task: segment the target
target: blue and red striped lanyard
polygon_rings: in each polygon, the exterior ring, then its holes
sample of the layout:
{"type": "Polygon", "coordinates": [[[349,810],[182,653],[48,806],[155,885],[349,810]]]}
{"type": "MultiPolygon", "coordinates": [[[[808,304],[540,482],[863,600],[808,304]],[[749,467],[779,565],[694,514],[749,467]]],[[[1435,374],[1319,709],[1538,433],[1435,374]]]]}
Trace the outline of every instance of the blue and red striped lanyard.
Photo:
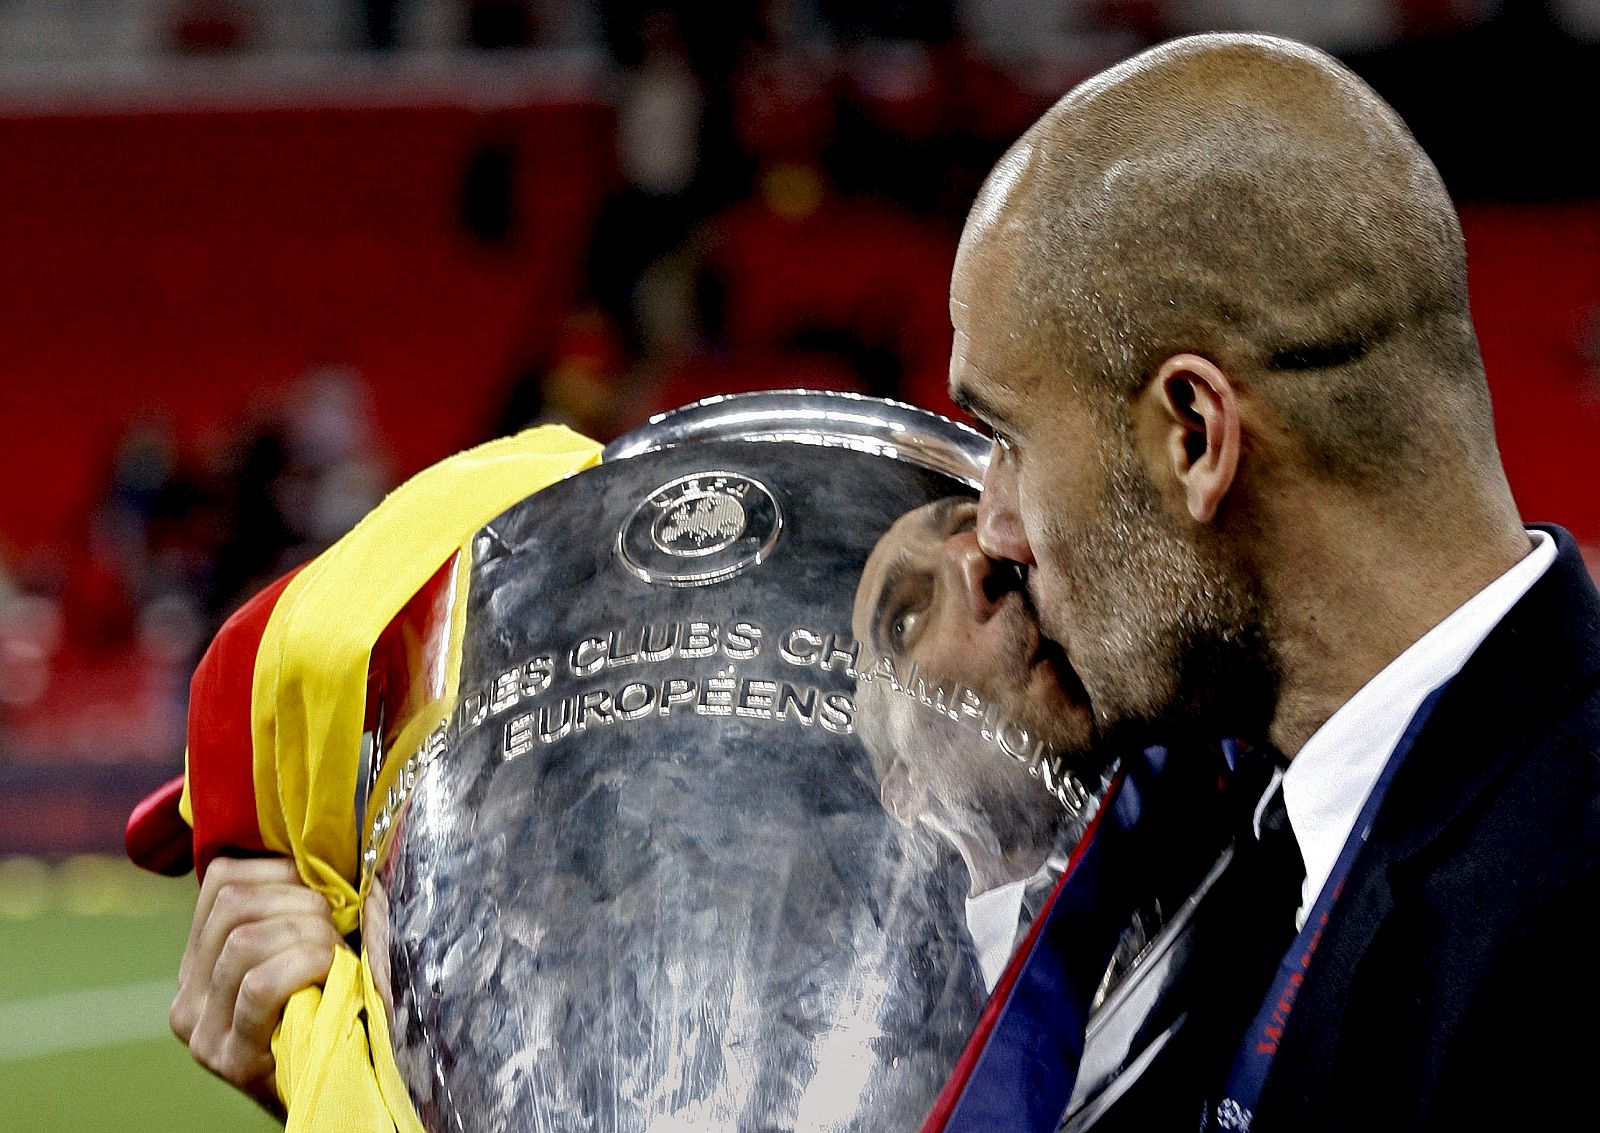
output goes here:
{"type": "Polygon", "coordinates": [[[1224,1084],[1221,1100],[1207,1106],[1206,1130],[1227,1133],[1247,1133],[1289,1017],[1334,908],[1357,856],[1365,845],[1388,788],[1447,685],[1438,686],[1424,699],[1388,758],[1303,925],[1275,973],[1271,987],[1246,1033],[1224,1084]]]}
{"type": "Polygon", "coordinates": [[[1100,810],[1080,841],[1065,872],[995,990],[965,1051],[923,1126],[922,1133],[1054,1133],[1073,1090],[1093,996],[1136,902],[1131,886],[1118,882],[1119,864],[1141,838],[1158,832],[1161,822],[1142,822],[1157,799],[1172,794],[1167,781],[1170,765],[1196,753],[1186,751],[1171,759],[1165,749],[1153,748],[1128,757],[1102,799],[1100,810]]]}

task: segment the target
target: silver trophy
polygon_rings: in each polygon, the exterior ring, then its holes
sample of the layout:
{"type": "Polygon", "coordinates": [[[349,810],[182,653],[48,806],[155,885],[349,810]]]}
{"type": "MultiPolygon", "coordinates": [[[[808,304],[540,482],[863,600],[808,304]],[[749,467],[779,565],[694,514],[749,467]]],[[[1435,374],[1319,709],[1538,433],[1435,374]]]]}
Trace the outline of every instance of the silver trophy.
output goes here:
{"type": "Polygon", "coordinates": [[[415,684],[451,688],[434,725],[419,731],[406,703],[377,704],[361,808],[369,821],[364,942],[387,1006],[395,1056],[422,1124],[431,1131],[617,1133],[905,1130],[918,1128],[967,1041],[1002,965],[1095,805],[1064,756],[1057,670],[1014,575],[953,560],[970,535],[988,442],[970,429],[912,407],[844,394],[789,392],[716,398],[658,418],[607,448],[604,463],[539,492],[486,525],[418,618],[415,684]],[[950,611],[960,584],[968,623],[950,611]]]}

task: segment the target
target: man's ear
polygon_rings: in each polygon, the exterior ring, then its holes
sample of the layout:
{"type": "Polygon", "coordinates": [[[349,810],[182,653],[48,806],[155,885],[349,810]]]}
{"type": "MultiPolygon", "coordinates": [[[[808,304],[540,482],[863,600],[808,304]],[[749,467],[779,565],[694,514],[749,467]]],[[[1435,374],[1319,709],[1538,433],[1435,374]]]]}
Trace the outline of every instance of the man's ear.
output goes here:
{"type": "Polygon", "coordinates": [[[1171,356],[1159,367],[1144,396],[1146,425],[1153,430],[1163,470],[1175,479],[1190,517],[1198,523],[1213,523],[1235,481],[1241,458],[1240,410],[1233,382],[1216,364],[1198,355],[1187,353],[1171,356]]]}
{"type": "Polygon", "coordinates": [[[880,783],[880,802],[884,809],[903,826],[908,828],[916,825],[924,809],[924,790],[905,761],[896,758],[880,783]]]}

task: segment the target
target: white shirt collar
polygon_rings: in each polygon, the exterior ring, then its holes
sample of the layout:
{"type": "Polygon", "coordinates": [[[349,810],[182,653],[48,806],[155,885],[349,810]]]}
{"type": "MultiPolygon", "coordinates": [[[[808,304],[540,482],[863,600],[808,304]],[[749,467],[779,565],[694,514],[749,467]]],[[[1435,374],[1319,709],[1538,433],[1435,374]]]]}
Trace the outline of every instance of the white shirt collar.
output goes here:
{"type": "Polygon", "coordinates": [[[968,928],[976,949],[986,988],[992,992],[1010,959],[1016,938],[1028,878],[1023,878],[966,898],[966,916],[968,928]]]}
{"type": "Polygon", "coordinates": [[[1534,545],[1531,552],[1406,649],[1335,712],[1292,759],[1283,777],[1285,807],[1307,870],[1296,924],[1302,926],[1351,832],[1367,798],[1404,731],[1428,694],[1456,673],[1504,616],[1546,571],[1557,555],[1553,538],[1542,531],[1528,531],[1534,545]]]}

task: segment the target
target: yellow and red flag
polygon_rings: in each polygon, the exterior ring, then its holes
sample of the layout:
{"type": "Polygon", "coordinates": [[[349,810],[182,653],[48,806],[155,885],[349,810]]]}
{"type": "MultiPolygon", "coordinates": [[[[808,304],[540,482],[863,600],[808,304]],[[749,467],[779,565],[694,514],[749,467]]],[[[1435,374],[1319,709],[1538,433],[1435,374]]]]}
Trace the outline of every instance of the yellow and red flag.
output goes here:
{"type": "MultiPolygon", "coordinates": [[[[458,624],[469,572],[456,569],[475,531],[519,500],[601,459],[599,445],[564,428],[549,425],[483,445],[443,461],[406,482],[326,553],[262,591],[227,621],[200,663],[191,686],[186,774],[140,804],[127,825],[127,850],[135,862],[162,873],[202,872],[217,855],[271,853],[293,857],[303,881],[327,897],[338,930],[348,935],[359,927],[362,892],[356,805],[364,733],[371,733],[377,697],[393,705],[436,704],[453,694],[459,667],[458,637],[446,631],[443,650],[423,632],[428,623],[458,624]],[[423,682],[415,682],[419,649],[438,653],[423,682]]],[[[345,1129],[421,1131],[390,1055],[385,1014],[362,956],[340,949],[325,987],[307,989],[292,999],[273,1045],[291,1133],[345,1129]]]]}

